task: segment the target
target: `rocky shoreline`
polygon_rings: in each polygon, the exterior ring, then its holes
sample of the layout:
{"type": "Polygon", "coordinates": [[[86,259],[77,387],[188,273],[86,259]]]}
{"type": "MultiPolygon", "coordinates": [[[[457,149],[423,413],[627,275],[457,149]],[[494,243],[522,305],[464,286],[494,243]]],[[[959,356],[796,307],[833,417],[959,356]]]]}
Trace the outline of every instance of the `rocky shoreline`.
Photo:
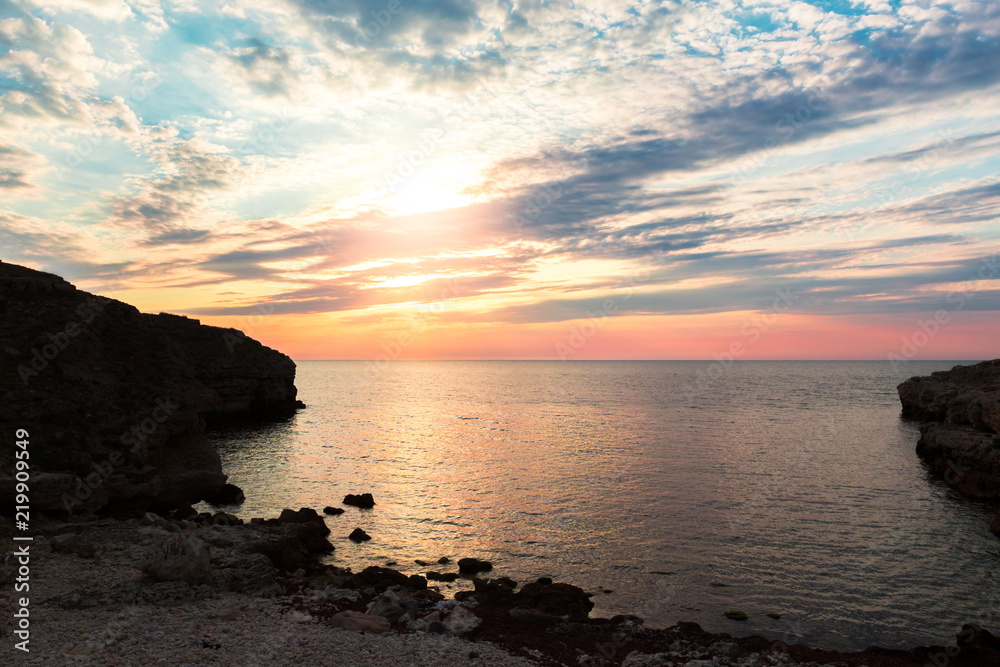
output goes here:
{"type": "MultiPolygon", "coordinates": [[[[940,371],[924,377],[912,377],[897,387],[904,418],[921,422],[919,440],[916,447],[917,454],[950,485],[964,495],[982,499],[1000,499],[1000,360],[992,360],[969,366],[957,366],[948,371],[940,371]]],[[[991,531],[1000,536],[1000,512],[991,525],[991,531]]]]}
{"type": "MultiPolygon", "coordinates": [[[[940,663],[960,667],[1000,665],[1000,641],[978,627],[964,626],[954,644],[903,651],[873,648],[853,653],[830,652],[756,637],[737,638],[705,632],[693,622],[663,629],[646,628],[639,617],[591,618],[589,594],[570,584],[542,581],[518,585],[477,559],[432,564],[435,569],[455,569],[475,587],[447,599],[427,577],[373,564],[359,572],[321,563],[318,557],[332,550],[325,519],[312,509],[284,510],[278,519],[242,521],[223,512],[190,515],[186,510],[165,518],[148,512],[142,518],[39,522],[32,548],[32,650],[23,664],[125,665],[132,664],[315,664],[322,653],[339,664],[559,665],[624,666],[753,667],[770,665],[899,667],[940,663]],[[163,636],[158,618],[168,618],[173,636],[163,636]],[[88,624],[49,621],[85,616],[88,624]],[[401,645],[409,655],[405,664],[397,661],[401,645]]],[[[0,576],[9,583],[17,572],[9,556],[0,567],[0,576]]],[[[13,637],[14,619],[5,613],[1,627],[5,640],[13,637]]],[[[1,608],[14,607],[12,587],[5,585],[0,600],[1,608]]],[[[8,540],[14,526],[2,518],[0,532],[8,540]]]]}
{"type": "MultiPolygon", "coordinates": [[[[30,464],[31,525],[30,560],[31,653],[17,655],[17,664],[60,665],[542,665],[736,667],[779,665],[871,667],[1000,665],[1000,641],[980,628],[964,626],[952,645],[898,651],[875,648],[853,653],[829,652],[756,637],[731,638],[684,622],[669,628],[648,628],[636,615],[592,619],[590,595],[572,584],[551,581],[515,582],[471,554],[413,563],[412,572],[374,564],[357,572],[320,562],[332,550],[327,523],[346,513],[343,508],[284,510],[278,518],[243,520],[225,512],[197,513],[191,505],[205,499],[223,505],[242,501],[242,491],[226,482],[219,456],[205,434],[206,423],[229,420],[287,418],[303,405],[297,401],[293,360],[235,330],[210,327],[180,315],[145,315],[127,304],[83,292],[57,276],[0,262],[0,391],[8,403],[0,418],[4,433],[23,433],[30,464]],[[460,578],[472,587],[447,600],[437,583],[460,578]]],[[[903,411],[917,418],[945,416],[922,447],[928,458],[955,454],[962,445],[956,428],[978,453],[982,426],[998,427],[996,404],[974,398],[965,412],[953,411],[946,391],[914,381],[907,385],[903,411]]],[[[14,476],[28,464],[11,447],[0,449],[0,501],[9,512],[17,496],[14,476]]],[[[0,562],[0,609],[23,607],[12,586],[20,572],[19,558],[9,550],[0,562]]],[[[967,477],[969,488],[996,489],[990,467],[967,477]]],[[[16,618],[3,612],[0,634],[12,650],[16,618]]],[[[377,505],[369,493],[345,497],[343,505],[369,509],[377,505]]],[[[0,539],[11,545],[15,525],[9,516],[0,516],[0,539]]],[[[370,537],[358,528],[350,538],[359,542],[370,537]]]]}

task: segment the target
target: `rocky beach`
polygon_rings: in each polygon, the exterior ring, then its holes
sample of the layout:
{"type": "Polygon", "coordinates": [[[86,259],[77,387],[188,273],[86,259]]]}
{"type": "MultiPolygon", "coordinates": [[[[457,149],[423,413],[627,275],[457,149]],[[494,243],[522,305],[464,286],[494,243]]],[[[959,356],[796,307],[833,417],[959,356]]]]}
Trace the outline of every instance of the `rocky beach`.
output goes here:
{"type": "MultiPolygon", "coordinates": [[[[384,665],[686,665],[690,667],[827,666],[871,667],[1000,665],[1000,640],[971,623],[958,632],[953,644],[901,651],[874,648],[852,653],[824,651],[761,636],[739,637],[704,631],[693,622],[653,628],[636,615],[593,618],[591,594],[570,583],[542,579],[517,582],[477,554],[440,554],[407,564],[380,562],[354,571],[321,562],[335,548],[331,535],[363,543],[369,536],[357,526],[358,512],[379,512],[380,499],[364,493],[316,499],[315,505],[245,521],[223,510],[239,504],[245,491],[229,485],[218,454],[205,433],[206,424],[220,421],[285,419],[304,407],[297,399],[294,362],[236,330],[210,327],[174,314],[147,315],[126,304],[81,291],[56,276],[0,262],[0,337],[3,341],[0,387],[6,406],[0,420],[7,436],[30,444],[5,448],[0,456],[1,537],[7,551],[0,566],[3,641],[12,646],[26,626],[16,614],[30,606],[30,651],[14,653],[14,665],[256,665],[289,664],[384,665]],[[466,588],[448,599],[438,584],[461,579],[466,588]],[[25,575],[25,558],[30,559],[30,588],[14,588],[25,575]],[[30,520],[10,512],[29,501],[30,520]]],[[[970,496],[997,497],[997,431],[1000,421],[997,361],[901,384],[904,416],[927,421],[918,451],[945,476],[954,462],[961,474],[955,485],[970,496]]],[[[725,612],[736,628],[745,615],[736,609],[725,612]]]]}

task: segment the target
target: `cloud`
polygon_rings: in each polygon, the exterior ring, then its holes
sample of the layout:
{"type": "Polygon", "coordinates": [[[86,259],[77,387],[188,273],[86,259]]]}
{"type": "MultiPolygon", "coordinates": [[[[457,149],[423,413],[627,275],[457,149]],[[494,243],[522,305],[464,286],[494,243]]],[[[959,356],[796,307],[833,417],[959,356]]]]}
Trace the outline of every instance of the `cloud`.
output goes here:
{"type": "Polygon", "coordinates": [[[180,140],[171,128],[165,126],[150,134],[149,151],[159,164],[161,175],[149,178],[136,179],[136,192],[116,197],[109,202],[110,217],[109,224],[154,231],[155,237],[175,242],[192,233],[190,229],[176,229],[202,211],[206,202],[233,187],[246,173],[240,160],[227,154],[223,148],[198,139],[180,140]]]}
{"type": "Polygon", "coordinates": [[[41,155],[27,149],[11,144],[0,144],[0,192],[4,192],[9,197],[26,196],[38,188],[36,181],[39,176],[49,171],[46,161],[41,155]]]}

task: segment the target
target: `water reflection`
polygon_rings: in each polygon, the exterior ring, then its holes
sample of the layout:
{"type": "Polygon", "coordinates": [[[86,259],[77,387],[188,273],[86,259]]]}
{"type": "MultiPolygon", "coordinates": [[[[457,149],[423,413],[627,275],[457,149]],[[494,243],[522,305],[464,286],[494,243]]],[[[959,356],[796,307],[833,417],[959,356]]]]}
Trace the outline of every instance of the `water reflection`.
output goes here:
{"type": "Polygon", "coordinates": [[[273,516],[283,508],[337,506],[346,493],[373,492],[378,506],[327,519],[337,550],[331,560],[355,567],[395,560],[408,573],[426,571],[412,561],[475,556],[493,560],[498,572],[523,582],[545,574],[576,583],[595,593],[595,614],[637,613],[657,624],[692,619],[713,630],[753,633],[836,648],[947,642],[957,626],[989,608],[999,542],[986,531],[992,509],[960,497],[928,473],[913,453],[917,427],[901,421],[894,385],[909,375],[950,367],[947,363],[915,365],[899,373],[882,363],[741,363],[694,402],[688,390],[701,366],[696,362],[547,363],[501,362],[394,362],[373,375],[362,362],[303,362],[299,366],[300,397],[311,407],[286,423],[215,432],[227,473],[248,494],[240,516],[273,516]],[[721,617],[722,609],[746,610],[752,620],[740,625],[721,617]],[[375,538],[358,546],[345,538],[357,526],[375,538]],[[766,618],[768,612],[782,613],[781,622],[766,618]]]}

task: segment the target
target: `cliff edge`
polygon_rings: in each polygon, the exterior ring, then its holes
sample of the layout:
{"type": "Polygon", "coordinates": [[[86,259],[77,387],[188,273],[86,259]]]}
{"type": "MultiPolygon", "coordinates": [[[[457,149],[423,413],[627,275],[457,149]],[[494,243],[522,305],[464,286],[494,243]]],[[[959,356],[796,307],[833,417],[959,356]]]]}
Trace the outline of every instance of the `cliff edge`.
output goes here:
{"type": "MultiPolygon", "coordinates": [[[[948,371],[940,371],[924,377],[914,377],[898,385],[903,417],[923,422],[916,451],[935,471],[944,476],[945,480],[963,494],[979,498],[1000,498],[1000,359],[967,366],[957,366],[948,371]]],[[[1000,514],[990,529],[1000,537],[1000,514]]]]}
{"type": "Polygon", "coordinates": [[[0,396],[5,404],[0,419],[7,445],[0,450],[0,500],[8,510],[14,505],[16,472],[30,465],[29,497],[32,510],[77,513],[131,513],[152,509],[162,510],[211,497],[226,483],[219,456],[204,434],[205,423],[215,420],[290,417],[297,409],[294,361],[235,330],[202,325],[196,320],[169,314],[144,314],[126,303],[81,291],[58,276],[0,262],[0,396]],[[16,440],[28,441],[23,448],[14,445],[16,440]]]}

